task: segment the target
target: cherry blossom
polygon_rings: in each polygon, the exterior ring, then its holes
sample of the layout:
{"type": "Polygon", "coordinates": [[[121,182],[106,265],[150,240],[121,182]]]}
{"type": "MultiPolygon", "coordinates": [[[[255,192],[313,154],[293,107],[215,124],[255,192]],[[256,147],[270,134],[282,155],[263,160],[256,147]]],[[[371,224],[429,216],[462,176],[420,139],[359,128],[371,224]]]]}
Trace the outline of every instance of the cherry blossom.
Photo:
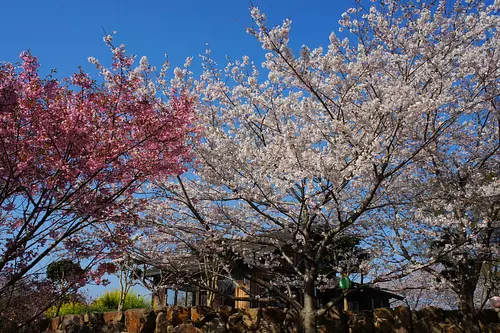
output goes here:
{"type": "MultiPolygon", "coordinates": [[[[466,147],[471,153],[479,149],[492,154],[483,163],[494,165],[497,142],[499,55],[498,50],[498,4],[487,6],[480,2],[465,3],[457,1],[451,11],[445,2],[409,3],[387,0],[364,8],[361,4],[343,15],[340,23],[348,37],[342,39],[332,32],[327,47],[302,47],[297,56],[290,46],[291,20],[269,29],[264,15],[255,6],[250,10],[255,25],[246,30],[260,42],[265,53],[265,61],[259,66],[245,57],[221,67],[206,53],[202,58],[205,71],[194,83],[194,91],[200,95],[196,121],[204,127],[199,144],[193,147],[197,162],[190,173],[158,183],[156,202],[151,203],[146,220],[154,231],[142,238],[138,246],[144,257],[156,265],[172,269],[184,258],[217,254],[229,276],[241,265],[258,268],[273,279],[243,276],[262,287],[265,292],[300,312],[305,332],[315,332],[315,320],[340,300],[335,299],[318,309],[315,290],[324,283],[333,284],[339,276],[357,272],[343,272],[332,263],[331,277],[320,273],[324,259],[344,237],[359,237],[372,258],[380,258],[392,249],[376,241],[378,236],[398,223],[388,219],[410,191],[401,189],[419,183],[432,167],[432,156],[438,156],[441,168],[451,167],[465,159],[459,148],[466,147]],[[288,262],[293,272],[285,275],[275,268],[288,262]],[[477,149],[475,142],[488,141],[477,149]],[[304,297],[295,297],[298,288],[304,297]],[[294,260],[301,257],[299,266],[294,260]]],[[[473,184],[470,193],[496,191],[496,180],[488,172],[470,174],[481,183],[481,189],[473,184]]],[[[388,264],[381,274],[388,279],[426,266],[424,261],[405,266],[388,264]]],[[[456,225],[456,219],[443,216],[431,224],[456,225]]],[[[377,266],[364,263],[360,268],[363,274],[369,274],[377,266]]],[[[426,211],[422,206],[405,208],[407,212],[426,211]]]]}
{"type": "Polygon", "coordinates": [[[194,99],[180,81],[172,81],[172,88],[166,87],[165,70],[160,75],[161,84],[153,79],[154,70],[143,57],[138,67],[133,68],[134,57],[127,55],[123,45],[116,47],[112,45],[112,35],[104,38],[112,53],[112,64],[109,69],[94,58],[88,59],[99,71],[101,78],[93,79],[81,69],[70,77],[59,81],[51,76],[44,78],[39,76],[37,58],[28,52],[21,53],[19,64],[0,63],[0,226],[0,276],[3,282],[0,288],[1,299],[15,285],[32,274],[51,257],[58,256],[79,260],[86,258],[100,259],[116,250],[109,244],[118,243],[133,231],[136,218],[133,208],[141,204],[135,195],[142,186],[156,178],[183,173],[190,158],[190,148],[188,143],[194,139],[194,99]]]}

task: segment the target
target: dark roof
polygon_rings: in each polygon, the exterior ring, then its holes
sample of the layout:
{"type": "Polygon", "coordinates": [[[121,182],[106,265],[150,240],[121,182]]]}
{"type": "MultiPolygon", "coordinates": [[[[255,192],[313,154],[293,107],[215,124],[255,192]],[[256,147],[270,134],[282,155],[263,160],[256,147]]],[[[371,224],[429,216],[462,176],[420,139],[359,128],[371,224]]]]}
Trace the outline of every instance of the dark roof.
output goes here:
{"type": "MultiPolygon", "coordinates": [[[[376,286],[364,285],[359,289],[351,294],[349,295],[358,295],[361,293],[365,292],[374,293],[387,298],[391,298],[399,300],[402,300],[406,297],[391,292],[389,291],[376,286]]],[[[344,291],[338,287],[334,287],[336,288],[328,289],[322,293],[327,294],[336,294],[336,295],[344,291]]],[[[354,282],[353,284],[353,288],[359,288],[361,285],[358,283],[354,282]]]]}
{"type": "Polygon", "coordinates": [[[145,277],[152,277],[161,276],[162,272],[160,269],[156,268],[150,268],[152,269],[147,269],[145,273],[145,277]]]}
{"type": "Polygon", "coordinates": [[[393,298],[399,300],[403,300],[405,297],[380,288],[379,287],[365,286],[367,287],[363,287],[358,291],[362,292],[366,290],[367,291],[378,293],[378,294],[387,296],[389,298],[393,298]]]}

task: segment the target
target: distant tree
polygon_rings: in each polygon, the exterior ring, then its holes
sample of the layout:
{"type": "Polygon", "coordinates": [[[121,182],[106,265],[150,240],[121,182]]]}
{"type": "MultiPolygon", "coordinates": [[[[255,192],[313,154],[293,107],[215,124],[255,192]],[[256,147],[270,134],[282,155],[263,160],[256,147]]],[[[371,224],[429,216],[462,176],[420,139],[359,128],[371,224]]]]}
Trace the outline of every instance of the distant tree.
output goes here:
{"type": "Polygon", "coordinates": [[[120,286],[119,292],[118,311],[122,310],[126,300],[129,292],[132,287],[137,284],[142,284],[145,288],[149,287],[145,280],[144,273],[143,269],[140,269],[144,266],[127,253],[123,253],[119,258],[115,259],[113,263],[118,267],[115,273],[118,277],[120,286]]]}
{"type": "Polygon", "coordinates": [[[77,292],[78,288],[85,283],[85,272],[80,265],[71,260],[65,259],[67,260],[54,261],[47,266],[46,275],[48,279],[59,285],[60,300],[58,301],[56,309],[55,316],[58,316],[60,308],[63,302],[67,300],[65,296],[70,295],[77,292]]]}
{"type": "Polygon", "coordinates": [[[53,281],[60,282],[60,281],[65,282],[72,282],[81,279],[84,273],[84,271],[79,264],[76,263],[71,260],[61,260],[50,263],[47,267],[46,274],[49,279],[53,281]]]}

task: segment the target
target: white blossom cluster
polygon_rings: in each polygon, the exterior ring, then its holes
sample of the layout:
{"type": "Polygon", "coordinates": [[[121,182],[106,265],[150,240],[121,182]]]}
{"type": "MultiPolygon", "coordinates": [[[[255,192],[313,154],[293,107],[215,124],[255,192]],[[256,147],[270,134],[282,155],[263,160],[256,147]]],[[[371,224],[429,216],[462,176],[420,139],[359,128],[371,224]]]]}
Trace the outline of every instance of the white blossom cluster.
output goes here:
{"type": "MultiPolygon", "coordinates": [[[[340,275],[367,274],[373,281],[405,276],[415,270],[424,270],[438,283],[457,289],[456,281],[445,272],[451,261],[466,266],[470,260],[484,256],[498,256],[498,243],[491,242],[493,234],[498,240],[500,171],[499,150],[499,86],[500,69],[498,0],[492,5],[457,2],[451,14],[444,0],[434,7],[419,1],[403,6],[400,1],[386,0],[367,8],[353,8],[343,15],[339,23],[351,36],[342,40],[332,32],[327,48],[303,46],[297,57],[289,46],[291,20],[269,30],[265,16],[255,6],[251,11],[255,26],[247,31],[255,36],[267,53],[261,68],[245,56],[220,68],[207,51],[202,57],[204,72],[192,85],[200,99],[197,111],[198,122],[203,128],[199,142],[194,147],[196,162],[189,173],[156,185],[157,199],[150,203],[148,215],[156,234],[144,244],[156,248],[161,247],[164,264],[172,257],[189,253],[217,254],[227,262],[226,272],[243,265],[251,269],[257,268],[273,279],[260,282],[268,291],[279,287],[284,293],[280,297],[300,310],[290,291],[312,284],[315,288],[332,289],[340,275]],[[369,254],[364,261],[348,260],[348,252],[341,258],[335,252],[345,236],[355,236],[363,240],[359,246],[369,254]],[[319,271],[325,262],[329,264],[330,274],[319,271]],[[288,263],[291,268],[289,274],[279,271],[288,263]],[[430,273],[434,266],[443,268],[430,273]]],[[[184,79],[190,74],[184,69],[175,69],[176,79],[184,79]]],[[[477,277],[476,271],[461,274],[460,279],[477,277]]]]}

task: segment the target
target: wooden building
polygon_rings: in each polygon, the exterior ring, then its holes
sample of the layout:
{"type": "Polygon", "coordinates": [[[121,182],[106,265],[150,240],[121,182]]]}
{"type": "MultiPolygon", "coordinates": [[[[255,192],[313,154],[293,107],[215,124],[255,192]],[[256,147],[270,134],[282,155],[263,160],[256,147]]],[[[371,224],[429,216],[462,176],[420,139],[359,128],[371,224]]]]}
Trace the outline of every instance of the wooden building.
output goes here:
{"type": "MultiPolygon", "coordinates": [[[[237,280],[238,285],[236,285],[230,280],[220,281],[219,286],[219,295],[216,295],[211,305],[214,308],[226,305],[236,308],[252,308],[268,306],[275,306],[283,308],[286,305],[278,302],[265,293],[262,287],[255,283],[245,279],[237,280]],[[252,295],[261,295],[260,299],[245,301],[240,298],[248,298],[249,293],[252,295]],[[235,301],[230,296],[241,299],[235,301]]],[[[354,283],[353,288],[360,288],[347,295],[347,302],[349,309],[354,312],[366,310],[373,310],[377,308],[390,307],[391,303],[396,300],[403,300],[404,297],[380,288],[367,285],[362,287],[358,284],[354,283]]],[[[162,288],[153,296],[154,307],[169,305],[180,305],[184,306],[207,305],[207,291],[191,285],[188,285],[174,289],[162,288]]],[[[321,307],[331,300],[341,295],[344,290],[337,288],[321,291],[317,290],[317,306],[321,307]]],[[[162,273],[158,270],[150,270],[147,274],[152,277],[162,273]]],[[[295,290],[298,301],[301,302],[302,296],[300,289],[295,290]]],[[[341,302],[336,306],[342,308],[345,304],[341,302]]]]}
{"type": "MultiPolygon", "coordinates": [[[[251,280],[259,279],[271,281],[276,274],[293,278],[296,274],[296,269],[302,270],[304,265],[304,258],[298,253],[290,250],[288,255],[292,262],[283,261],[271,271],[265,271],[254,266],[250,268],[239,255],[234,256],[234,260],[230,259],[232,266],[232,279],[220,281],[214,289],[218,289],[218,295],[209,303],[207,299],[209,292],[192,285],[184,286],[171,291],[163,289],[154,297],[156,305],[174,304],[179,305],[210,305],[215,308],[222,305],[229,305],[236,308],[251,308],[267,306],[285,307],[281,304],[267,290],[251,280]],[[254,295],[253,300],[243,300],[250,295],[254,295]],[[249,280],[243,278],[243,276],[252,276],[249,280]],[[179,293],[186,296],[182,298],[178,297],[179,293]],[[174,296],[169,298],[172,292],[174,296]],[[256,300],[255,295],[259,295],[256,300]]],[[[383,307],[389,307],[393,299],[402,301],[403,297],[373,286],[365,285],[347,296],[347,303],[351,311],[371,310],[383,307]]],[[[245,249],[246,255],[255,256],[252,260],[256,261],[260,260],[260,251],[266,247],[258,243],[258,239],[253,240],[234,241],[233,246],[245,249]]],[[[189,276],[196,279],[202,272],[200,263],[190,262],[189,258],[184,258],[182,262],[182,268],[176,270],[183,276],[189,276]]],[[[317,292],[318,307],[341,295],[344,291],[339,288],[333,288],[317,292]]],[[[353,249],[357,244],[355,238],[345,236],[339,243],[338,252],[347,249],[353,249]]],[[[279,232],[267,233],[261,237],[270,237],[270,235],[275,239],[281,239],[282,247],[286,249],[286,240],[292,236],[286,232],[279,232]]],[[[324,274],[336,274],[332,271],[329,271],[329,267],[334,267],[331,256],[325,256],[322,268],[324,274]]],[[[294,296],[301,304],[303,296],[300,286],[291,292],[296,294],[294,296]]],[[[151,270],[145,273],[152,277],[163,274],[160,270],[151,270]]],[[[361,249],[356,252],[355,256],[362,259],[368,255],[361,249]]],[[[269,246],[266,250],[270,253],[274,251],[269,246]]],[[[360,286],[354,284],[353,289],[360,286]]],[[[339,306],[345,306],[342,302],[339,306]]],[[[227,254],[232,258],[231,253],[227,254]]],[[[171,278],[175,279],[175,275],[171,278]]]]}

